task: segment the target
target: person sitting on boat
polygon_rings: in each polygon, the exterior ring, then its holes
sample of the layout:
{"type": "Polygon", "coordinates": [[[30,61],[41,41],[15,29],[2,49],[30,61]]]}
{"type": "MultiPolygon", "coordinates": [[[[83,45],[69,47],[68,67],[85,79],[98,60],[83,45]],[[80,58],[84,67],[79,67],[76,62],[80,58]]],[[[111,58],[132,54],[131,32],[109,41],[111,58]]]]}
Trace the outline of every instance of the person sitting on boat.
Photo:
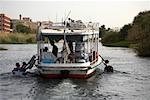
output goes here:
{"type": "Polygon", "coordinates": [[[43,49],[42,62],[45,63],[54,63],[55,62],[57,58],[56,57],[53,53],[49,52],[48,51],[48,47],[46,47],[43,49]]]}
{"type": "Polygon", "coordinates": [[[48,52],[48,47],[45,47],[43,50],[43,52],[48,52]]]}
{"type": "Polygon", "coordinates": [[[54,41],[50,41],[50,43],[53,47],[52,52],[57,58],[58,51],[58,47],[54,44],[54,41]]]}
{"type": "Polygon", "coordinates": [[[13,69],[16,71],[20,70],[20,64],[18,63],[16,63],[16,68],[13,69]]]}
{"type": "Polygon", "coordinates": [[[68,56],[69,61],[70,59],[70,63],[74,63],[75,61],[75,56],[74,52],[71,52],[68,56]]]}
{"type": "Polygon", "coordinates": [[[26,71],[26,66],[27,66],[26,62],[23,62],[22,65],[23,66],[19,69],[24,72],[26,71]]]}
{"type": "Polygon", "coordinates": [[[20,71],[20,64],[18,63],[16,63],[16,69],[15,67],[12,71],[13,74],[15,74],[14,70],[15,71],[20,71]]]}
{"type": "Polygon", "coordinates": [[[83,60],[84,58],[87,63],[89,61],[89,57],[87,53],[82,53],[82,55],[81,53],[83,60]]]}

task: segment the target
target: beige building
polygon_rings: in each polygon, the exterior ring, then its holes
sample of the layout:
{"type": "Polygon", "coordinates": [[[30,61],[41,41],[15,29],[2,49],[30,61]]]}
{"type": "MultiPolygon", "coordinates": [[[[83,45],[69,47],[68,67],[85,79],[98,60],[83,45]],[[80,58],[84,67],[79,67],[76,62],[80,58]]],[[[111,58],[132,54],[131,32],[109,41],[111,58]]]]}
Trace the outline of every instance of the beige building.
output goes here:
{"type": "Polygon", "coordinates": [[[54,22],[48,21],[42,21],[41,24],[42,28],[47,29],[51,27],[53,23],[54,22]]]}
{"type": "Polygon", "coordinates": [[[19,19],[13,19],[11,20],[13,32],[14,32],[18,31],[16,30],[16,26],[19,24],[22,24],[26,26],[31,28],[31,30],[36,30],[37,29],[37,25],[39,25],[35,22],[31,22],[33,21],[29,18],[31,17],[23,17],[23,19],[21,15],[19,15],[19,19]]]}
{"type": "Polygon", "coordinates": [[[10,19],[11,21],[10,17],[9,17],[4,14],[0,14],[0,32],[11,32],[10,25],[10,19]]]}

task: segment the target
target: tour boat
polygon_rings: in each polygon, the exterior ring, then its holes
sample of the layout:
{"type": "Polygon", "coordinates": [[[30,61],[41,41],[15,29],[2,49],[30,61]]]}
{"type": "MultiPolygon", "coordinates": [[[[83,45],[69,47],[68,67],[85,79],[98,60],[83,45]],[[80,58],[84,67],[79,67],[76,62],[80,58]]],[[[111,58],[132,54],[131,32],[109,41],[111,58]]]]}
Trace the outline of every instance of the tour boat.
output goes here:
{"type": "Polygon", "coordinates": [[[99,32],[93,29],[94,28],[88,29],[74,29],[65,25],[64,24],[64,28],[55,29],[49,28],[44,29],[41,27],[39,27],[37,37],[37,68],[36,73],[44,77],[51,78],[88,78],[95,74],[97,67],[102,63],[102,59],[99,54],[99,32]],[[53,41],[55,47],[59,48],[55,50],[51,50],[55,48],[54,47],[50,45],[51,41],[53,41]],[[46,46],[47,50],[45,52],[45,48],[46,46]],[[56,53],[58,54],[54,54],[54,52],[56,53]]]}

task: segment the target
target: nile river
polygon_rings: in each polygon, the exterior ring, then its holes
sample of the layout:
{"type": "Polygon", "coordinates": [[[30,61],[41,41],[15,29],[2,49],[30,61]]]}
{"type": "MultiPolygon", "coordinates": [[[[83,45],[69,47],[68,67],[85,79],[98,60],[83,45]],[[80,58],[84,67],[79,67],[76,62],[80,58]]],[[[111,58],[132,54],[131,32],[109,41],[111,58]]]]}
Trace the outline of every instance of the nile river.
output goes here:
{"type": "Polygon", "coordinates": [[[40,77],[34,76],[20,77],[15,77],[11,74],[11,70],[15,67],[15,63],[18,62],[28,61],[32,56],[34,54],[36,54],[36,45],[31,44],[11,45],[1,45],[0,46],[9,49],[6,51],[0,51],[0,100],[150,100],[150,58],[142,58],[137,56],[132,49],[126,48],[120,48],[104,47],[100,45],[100,53],[104,58],[109,60],[111,65],[114,67],[115,71],[114,73],[110,74],[103,73],[104,66],[100,65],[97,70],[97,73],[92,77],[86,80],[78,79],[68,79],[70,78],[62,79],[45,79],[40,77]]]}

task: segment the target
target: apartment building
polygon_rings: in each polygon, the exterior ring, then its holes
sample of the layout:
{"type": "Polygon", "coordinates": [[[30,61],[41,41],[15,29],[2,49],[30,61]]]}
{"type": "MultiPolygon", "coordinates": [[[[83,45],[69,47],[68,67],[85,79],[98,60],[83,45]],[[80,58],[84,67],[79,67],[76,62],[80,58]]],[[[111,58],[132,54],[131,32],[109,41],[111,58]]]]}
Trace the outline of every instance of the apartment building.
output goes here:
{"type": "Polygon", "coordinates": [[[0,14],[0,32],[10,32],[11,31],[10,26],[10,19],[11,21],[10,17],[9,17],[4,14],[0,14]]]}

